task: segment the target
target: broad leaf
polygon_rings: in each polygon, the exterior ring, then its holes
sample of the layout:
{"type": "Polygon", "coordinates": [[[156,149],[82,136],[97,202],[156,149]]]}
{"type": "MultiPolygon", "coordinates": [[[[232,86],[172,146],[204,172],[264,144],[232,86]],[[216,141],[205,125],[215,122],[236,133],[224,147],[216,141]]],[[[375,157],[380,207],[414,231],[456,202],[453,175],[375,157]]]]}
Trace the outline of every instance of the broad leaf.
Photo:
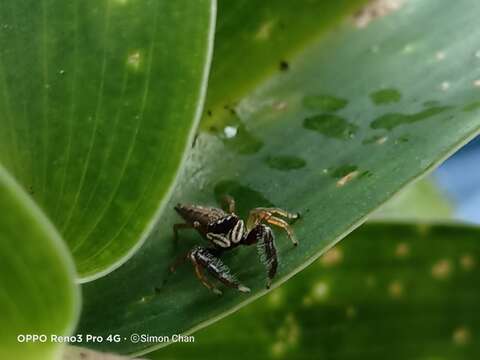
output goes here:
{"type": "MultiPolygon", "coordinates": [[[[288,70],[271,75],[215,121],[215,129],[200,134],[174,196],[158,225],[158,230],[126,265],[107,277],[85,287],[85,305],[79,331],[99,334],[120,333],[125,336],[135,333],[166,335],[194,332],[265,294],[266,272],[253,248],[242,248],[225,256],[224,260],[243,283],[253,290],[249,295],[226,289],[222,297],[209,293],[195,278],[190,264],[181,268],[171,277],[166,268],[178,256],[198,244],[205,244],[196,233],[184,231],[179,248],[173,248],[171,225],[180,221],[172,207],[178,202],[215,205],[224,193],[238,199],[238,213],[244,217],[250,208],[275,205],[303,215],[293,226],[301,244],[295,249],[281,231],[275,232],[281,260],[274,287],[283,282],[308,265],[365,220],[367,216],[401,189],[433,168],[480,130],[477,48],[480,26],[476,15],[480,4],[473,0],[446,3],[433,0],[411,0],[393,14],[371,21],[366,28],[358,17],[328,35],[306,45],[302,51],[289,58],[288,70]]],[[[142,352],[165,344],[127,343],[117,344],[92,344],[86,345],[122,352],[142,352]]],[[[229,66],[232,72],[239,71],[240,59],[222,65],[229,66]]],[[[291,21],[285,28],[294,27],[299,21],[291,21]]],[[[306,4],[295,16],[310,9],[306,4]]]]}
{"type": "Polygon", "coordinates": [[[78,0],[72,1],[50,0],[2,1],[0,8],[0,160],[42,207],[67,241],[75,259],[79,276],[84,280],[95,278],[119,266],[145,239],[168,196],[186,149],[190,143],[201,109],[209,60],[214,13],[213,1],[165,0],[78,0]]]}
{"type": "Polygon", "coordinates": [[[75,274],[73,262],[63,242],[53,226],[16,182],[1,166],[0,169],[0,252],[0,358],[21,360],[54,359],[64,344],[51,341],[50,334],[61,336],[70,335],[79,315],[79,288],[74,284],[75,274]],[[26,335],[43,335],[48,335],[47,339],[27,339],[26,335]]]}
{"type": "Polygon", "coordinates": [[[480,321],[478,306],[480,299],[480,289],[474,285],[480,273],[478,265],[480,234],[479,228],[459,226],[427,226],[368,224],[351,234],[346,240],[329,251],[302,273],[280,288],[225,320],[195,334],[195,343],[176,344],[148,355],[149,359],[212,359],[216,353],[232,359],[333,359],[337,360],[370,359],[476,359],[480,349],[476,340],[480,321]]]}
{"type": "Polygon", "coordinates": [[[208,118],[203,119],[203,128],[217,125],[218,120],[231,110],[242,97],[262,80],[278,72],[288,64],[289,58],[318,36],[330,30],[345,14],[349,14],[359,9],[361,5],[369,0],[339,0],[335,1],[315,0],[282,1],[274,0],[254,1],[250,0],[219,0],[215,47],[207,97],[205,106],[208,118]],[[251,66],[242,66],[238,64],[251,64],[251,66]]]}

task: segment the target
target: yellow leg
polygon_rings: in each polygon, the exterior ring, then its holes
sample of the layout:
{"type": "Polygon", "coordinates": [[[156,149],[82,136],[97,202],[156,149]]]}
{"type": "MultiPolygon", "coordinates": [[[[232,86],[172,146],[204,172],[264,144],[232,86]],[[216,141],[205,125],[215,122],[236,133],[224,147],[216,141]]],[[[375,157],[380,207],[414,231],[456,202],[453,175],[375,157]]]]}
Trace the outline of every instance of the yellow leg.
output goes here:
{"type": "Polygon", "coordinates": [[[190,258],[194,267],[195,272],[196,276],[201,283],[210,290],[216,294],[220,295],[223,293],[208,281],[204,274],[201,266],[192,255],[190,258]]]}
{"type": "Polygon", "coordinates": [[[267,217],[266,222],[272,225],[274,225],[283,229],[287,232],[288,236],[294,245],[297,246],[298,242],[296,238],[292,229],[288,223],[281,219],[273,216],[272,216],[268,218],[267,217]]]}
{"type": "Polygon", "coordinates": [[[293,214],[286,211],[282,209],[276,208],[256,208],[251,211],[247,220],[248,229],[252,229],[263,221],[275,226],[279,227],[285,230],[293,244],[297,247],[298,242],[290,225],[284,220],[273,215],[279,215],[285,217],[289,219],[294,219],[298,218],[298,214],[293,214]]]}
{"type": "Polygon", "coordinates": [[[285,210],[278,208],[257,208],[252,210],[252,212],[264,212],[279,216],[284,217],[288,219],[292,219],[293,220],[298,218],[300,214],[296,213],[290,213],[285,210]]]}

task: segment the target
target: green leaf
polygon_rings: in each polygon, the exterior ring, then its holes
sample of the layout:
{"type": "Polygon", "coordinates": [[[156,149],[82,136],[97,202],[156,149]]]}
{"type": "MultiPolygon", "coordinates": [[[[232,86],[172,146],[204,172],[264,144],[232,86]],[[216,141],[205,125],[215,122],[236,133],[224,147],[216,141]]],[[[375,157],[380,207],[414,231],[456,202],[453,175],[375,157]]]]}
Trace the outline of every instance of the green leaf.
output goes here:
{"type": "Polygon", "coordinates": [[[290,57],[330,29],[346,14],[350,14],[369,0],[339,0],[335,1],[313,0],[282,1],[272,0],[253,1],[249,0],[238,0],[234,1],[220,0],[219,4],[215,47],[206,105],[208,118],[203,120],[203,128],[217,125],[218,119],[224,116],[225,111],[229,112],[241,98],[261,81],[282,70],[287,70],[290,57]],[[251,66],[242,66],[238,64],[251,64],[251,66]]]}
{"type": "Polygon", "coordinates": [[[365,225],[353,233],[346,240],[329,251],[307,269],[283,286],[232,316],[195,334],[195,343],[176,344],[148,355],[149,359],[210,359],[217,353],[232,359],[307,359],[311,358],[344,360],[355,359],[473,359],[478,357],[479,347],[476,339],[480,321],[478,310],[480,291],[475,285],[480,273],[478,265],[480,234],[479,228],[452,225],[422,226],[381,223],[365,225]]]}
{"type": "MultiPolygon", "coordinates": [[[[473,0],[462,0],[451,4],[430,0],[411,0],[394,13],[359,28],[366,20],[350,22],[311,43],[295,56],[289,57],[289,70],[273,74],[242,99],[235,108],[216,120],[216,130],[201,133],[166,212],[159,222],[157,231],[131,261],[104,279],[85,286],[85,305],[79,331],[102,334],[120,332],[124,337],[136,332],[163,335],[193,332],[225,316],[266,293],[266,272],[253,248],[242,247],[225,255],[224,260],[243,283],[253,290],[248,295],[227,288],[221,298],[209,293],[195,278],[191,266],[187,264],[169,278],[167,267],[178,256],[198,244],[204,244],[197,233],[184,231],[179,248],[174,248],[171,227],[181,221],[172,208],[176,202],[215,205],[223,194],[229,193],[238,200],[238,213],[244,217],[249,209],[259,206],[276,206],[301,213],[303,217],[292,226],[301,244],[295,249],[282,232],[277,231],[277,243],[281,261],[274,286],[277,286],[304,268],[365,220],[368,215],[408,184],[429,171],[480,131],[480,118],[471,105],[479,100],[479,89],[475,86],[478,75],[477,41],[480,29],[475,9],[480,11],[480,4],[473,0]],[[338,98],[347,101],[342,109],[339,104],[338,98]],[[305,167],[291,166],[305,162],[305,167]],[[380,97],[378,91],[387,92],[380,97]]],[[[124,353],[145,352],[162,344],[124,342],[120,344],[86,344],[124,353]]],[[[301,11],[310,12],[307,6],[294,13],[296,20],[288,26],[299,24],[301,11]]],[[[236,72],[241,59],[223,65],[236,72]]]]}
{"type": "Polygon", "coordinates": [[[64,344],[49,341],[50,334],[62,336],[71,333],[79,315],[80,306],[79,289],[74,283],[75,273],[73,261],[59,235],[53,226],[15,181],[1,166],[0,169],[0,251],[0,358],[21,360],[54,359],[64,344]],[[18,336],[47,334],[47,341],[27,341],[24,337],[18,338],[18,336]]]}
{"type": "Polygon", "coordinates": [[[210,0],[189,1],[117,0],[78,0],[72,1],[50,0],[2,1],[0,14],[0,160],[40,205],[60,231],[72,251],[80,278],[84,281],[97,277],[119,266],[139,247],[151,229],[169,195],[186,150],[190,145],[203,102],[213,33],[214,2],[210,0]]]}

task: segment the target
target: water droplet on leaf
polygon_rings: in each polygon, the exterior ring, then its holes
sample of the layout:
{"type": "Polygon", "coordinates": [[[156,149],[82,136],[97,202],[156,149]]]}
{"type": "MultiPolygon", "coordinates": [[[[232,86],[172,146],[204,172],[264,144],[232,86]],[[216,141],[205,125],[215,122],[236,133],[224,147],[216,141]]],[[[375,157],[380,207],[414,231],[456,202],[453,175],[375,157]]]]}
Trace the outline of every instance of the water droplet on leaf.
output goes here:
{"type": "Polygon", "coordinates": [[[306,163],[303,159],[298,157],[285,155],[286,156],[270,156],[265,159],[265,161],[269,167],[274,169],[286,171],[299,169],[305,167],[306,163]]]}
{"type": "Polygon", "coordinates": [[[314,110],[318,110],[326,112],[334,112],[344,108],[348,103],[348,101],[344,99],[329,95],[308,95],[303,98],[303,104],[306,108],[314,110]]]}
{"type": "Polygon", "coordinates": [[[401,100],[401,93],[397,90],[392,88],[390,89],[384,89],[373,92],[369,95],[373,103],[377,105],[383,105],[393,103],[395,103],[401,100]]]}
{"type": "Polygon", "coordinates": [[[345,119],[341,117],[335,115],[329,114],[320,114],[305,119],[303,124],[304,128],[318,132],[328,137],[342,140],[346,140],[351,138],[358,130],[358,126],[354,124],[349,122],[345,119]]]}

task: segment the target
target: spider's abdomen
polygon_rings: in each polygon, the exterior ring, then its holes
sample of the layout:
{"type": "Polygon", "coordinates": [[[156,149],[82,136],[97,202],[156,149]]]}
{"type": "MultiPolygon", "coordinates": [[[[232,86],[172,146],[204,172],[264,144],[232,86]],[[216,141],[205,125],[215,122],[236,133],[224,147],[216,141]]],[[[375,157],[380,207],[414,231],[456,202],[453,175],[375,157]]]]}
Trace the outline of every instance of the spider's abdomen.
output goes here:
{"type": "Polygon", "coordinates": [[[175,209],[188,223],[192,224],[195,222],[199,222],[201,231],[205,233],[210,232],[221,234],[226,234],[232,228],[233,228],[238,221],[238,217],[227,213],[221,209],[217,208],[192,205],[176,204],[175,209]]]}

